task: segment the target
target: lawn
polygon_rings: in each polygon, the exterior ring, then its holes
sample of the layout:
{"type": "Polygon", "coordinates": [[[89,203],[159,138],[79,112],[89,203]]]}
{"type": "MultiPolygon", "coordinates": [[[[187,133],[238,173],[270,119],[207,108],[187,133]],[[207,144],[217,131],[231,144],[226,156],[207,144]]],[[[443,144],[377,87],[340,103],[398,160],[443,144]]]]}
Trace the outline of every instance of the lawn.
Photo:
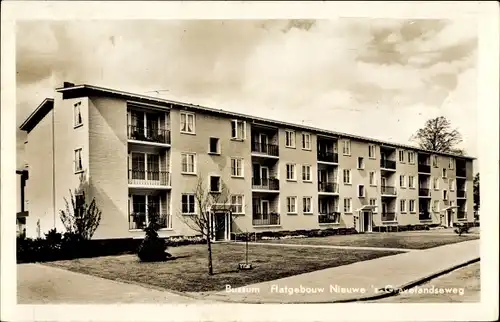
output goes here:
{"type": "Polygon", "coordinates": [[[425,249],[479,238],[479,236],[473,235],[439,235],[431,233],[402,233],[380,233],[366,234],[342,235],[323,237],[302,238],[274,240],[263,240],[258,242],[267,243],[305,244],[312,245],[324,245],[341,246],[364,247],[379,247],[411,249],[425,249]]]}
{"type": "Polygon", "coordinates": [[[261,245],[249,245],[249,260],[253,265],[255,269],[244,271],[237,271],[238,263],[245,261],[245,244],[214,244],[213,249],[214,276],[207,276],[207,253],[205,245],[193,245],[169,248],[169,252],[178,258],[171,261],[156,263],[140,263],[135,255],[110,256],[51,262],[47,264],[75,271],[114,280],[137,282],[167,289],[185,292],[219,291],[224,290],[226,285],[237,287],[281,278],[323,269],[400,253],[393,251],[345,250],[340,249],[280,247],[261,245]]]}

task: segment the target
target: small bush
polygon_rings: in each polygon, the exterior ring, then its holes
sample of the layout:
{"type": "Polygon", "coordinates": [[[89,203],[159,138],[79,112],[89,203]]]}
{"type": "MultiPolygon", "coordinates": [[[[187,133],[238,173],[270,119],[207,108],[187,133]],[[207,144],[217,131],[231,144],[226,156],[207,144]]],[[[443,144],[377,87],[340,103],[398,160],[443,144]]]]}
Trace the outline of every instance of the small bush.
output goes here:
{"type": "Polygon", "coordinates": [[[172,256],[166,252],[167,246],[166,241],[160,238],[157,232],[161,226],[157,223],[156,216],[151,216],[149,225],[145,228],[145,237],[138,249],[138,256],[141,261],[146,262],[163,261],[172,256]]]}

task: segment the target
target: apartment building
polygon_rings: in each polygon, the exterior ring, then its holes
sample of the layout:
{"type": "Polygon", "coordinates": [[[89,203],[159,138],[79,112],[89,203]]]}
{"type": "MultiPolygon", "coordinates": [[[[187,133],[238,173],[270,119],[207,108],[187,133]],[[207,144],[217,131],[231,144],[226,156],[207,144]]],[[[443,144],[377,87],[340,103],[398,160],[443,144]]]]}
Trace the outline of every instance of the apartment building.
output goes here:
{"type": "Polygon", "coordinates": [[[33,236],[38,221],[42,232],[54,227],[62,229],[58,211],[65,208],[64,198],[69,198],[69,191],[83,185],[88,197],[94,198],[102,212],[102,220],[93,238],[141,237],[151,214],[159,214],[162,226],[160,236],[195,235],[185,218],[198,213],[194,192],[201,179],[205,188],[217,194],[225,184],[230,192],[231,213],[213,213],[213,220],[222,224],[216,233],[216,239],[229,239],[231,232],[339,228],[355,228],[360,232],[368,232],[384,226],[428,224],[450,225],[460,221],[473,221],[472,166],[473,158],[432,152],[357,136],[293,124],[89,85],[66,84],[56,89],[54,97],[44,100],[19,128],[29,133],[25,151],[31,175],[26,192],[30,201],[30,215],[27,221],[27,236],[33,236]]]}

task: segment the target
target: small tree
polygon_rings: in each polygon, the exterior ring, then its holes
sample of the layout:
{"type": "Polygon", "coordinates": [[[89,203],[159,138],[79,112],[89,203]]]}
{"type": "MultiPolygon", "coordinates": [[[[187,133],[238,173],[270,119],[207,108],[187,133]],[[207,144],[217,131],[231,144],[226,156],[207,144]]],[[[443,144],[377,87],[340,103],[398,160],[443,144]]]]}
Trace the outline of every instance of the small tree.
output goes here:
{"type": "Polygon", "coordinates": [[[66,209],[64,210],[60,210],[60,218],[68,234],[73,234],[84,240],[90,240],[98,227],[101,219],[101,213],[96,204],[94,197],[89,205],[86,202],[85,192],[81,191],[75,195],[70,189],[70,203],[65,197],[66,209]]]}
{"type": "Polygon", "coordinates": [[[215,235],[215,232],[222,228],[223,223],[219,223],[213,218],[213,214],[217,212],[229,213],[229,225],[232,225],[232,214],[231,195],[227,186],[221,181],[219,191],[215,192],[209,191],[205,188],[205,184],[202,175],[198,175],[198,180],[195,188],[193,192],[195,197],[196,209],[196,214],[192,215],[183,215],[184,211],[179,214],[179,218],[190,228],[201,235],[206,238],[208,258],[208,274],[213,276],[212,243],[212,239],[215,235]]]}
{"type": "Polygon", "coordinates": [[[166,252],[167,247],[165,241],[158,236],[158,230],[162,227],[159,223],[159,216],[155,213],[151,213],[148,217],[149,221],[148,225],[145,229],[145,237],[138,250],[138,256],[140,260],[144,262],[163,261],[172,256],[166,252]]]}
{"type": "Polygon", "coordinates": [[[440,152],[453,153],[463,155],[464,151],[455,147],[462,142],[462,137],[458,130],[451,128],[451,122],[442,116],[427,120],[423,128],[419,129],[416,134],[412,136],[412,140],[417,142],[420,147],[424,149],[440,152]]]}

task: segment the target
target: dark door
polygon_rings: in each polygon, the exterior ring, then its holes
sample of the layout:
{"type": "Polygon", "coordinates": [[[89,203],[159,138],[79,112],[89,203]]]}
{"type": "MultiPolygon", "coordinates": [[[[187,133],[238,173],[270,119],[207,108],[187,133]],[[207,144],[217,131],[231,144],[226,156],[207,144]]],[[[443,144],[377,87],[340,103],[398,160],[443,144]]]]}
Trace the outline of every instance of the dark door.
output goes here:
{"type": "Polygon", "coordinates": [[[214,226],[215,234],[215,240],[224,240],[225,238],[225,228],[226,230],[225,214],[223,213],[216,213],[214,222],[215,228],[214,226]]]}
{"type": "Polygon", "coordinates": [[[452,211],[453,210],[449,209],[447,211],[447,223],[448,227],[452,227],[452,211]]]}
{"type": "Polygon", "coordinates": [[[363,231],[365,232],[368,232],[369,230],[369,219],[370,217],[368,212],[364,212],[363,229],[364,227],[363,231]]]}

